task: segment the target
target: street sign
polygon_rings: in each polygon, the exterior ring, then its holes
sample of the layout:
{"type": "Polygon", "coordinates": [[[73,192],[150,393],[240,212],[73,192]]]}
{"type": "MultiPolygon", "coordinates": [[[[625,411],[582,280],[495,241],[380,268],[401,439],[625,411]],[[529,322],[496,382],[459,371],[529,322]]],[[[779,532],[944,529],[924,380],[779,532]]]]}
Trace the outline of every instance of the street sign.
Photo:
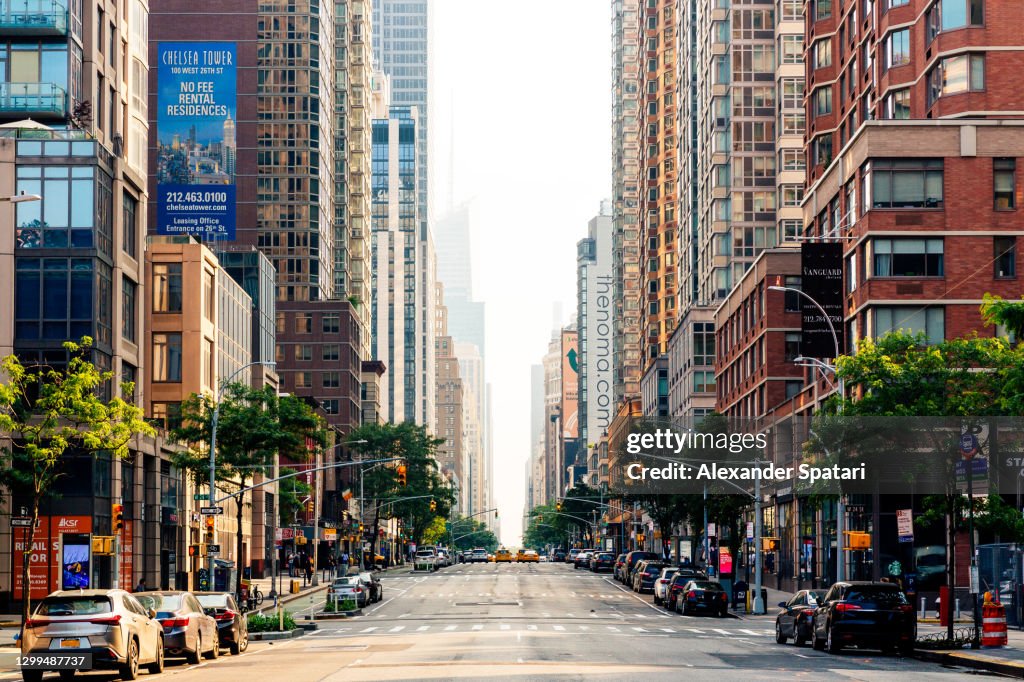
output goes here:
{"type": "Polygon", "coordinates": [[[200,508],[201,514],[214,516],[223,514],[223,507],[217,507],[211,506],[207,507],[205,506],[200,508]]]}
{"type": "Polygon", "coordinates": [[[707,523],[707,533],[708,537],[716,537],[717,534],[716,529],[716,523],[707,523]]]}
{"type": "Polygon", "coordinates": [[[206,547],[208,556],[214,556],[220,553],[220,544],[207,544],[206,547]]]}
{"type": "Polygon", "coordinates": [[[753,540],[755,535],[754,530],[754,522],[746,522],[746,529],[745,531],[746,539],[753,540]]]}
{"type": "Polygon", "coordinates": [[[971,433],[963,433],[960,438],[960,448],[964,458],[966,459],[970,459],[978,452],[978,441],[976,436],[971,433]]]}
{"type": "Polygon", "coordinates": [[[197,493],[193,495],[193,499],[194,501],[205,500],[209,500],[209,494],[207,493],[197,493]]]}
{"type": "Polygon", "coordinates": [[[972,565],[970,568],[970,593],[975,595],[980,593],[979,569],[977,565],[972,565]]]}
{"type": "Polygon", "coordinates": [[[32,524],[31,517],[11,517],[11,527],[31,527],[32,524]]]}
{"type": "Polygon", "coordinates": [[[897,529],[899,538],[899,542],[904,543],[909,542],[913,542],[914,538],[912,514],[912,509],[897,509],[897,529]]]}

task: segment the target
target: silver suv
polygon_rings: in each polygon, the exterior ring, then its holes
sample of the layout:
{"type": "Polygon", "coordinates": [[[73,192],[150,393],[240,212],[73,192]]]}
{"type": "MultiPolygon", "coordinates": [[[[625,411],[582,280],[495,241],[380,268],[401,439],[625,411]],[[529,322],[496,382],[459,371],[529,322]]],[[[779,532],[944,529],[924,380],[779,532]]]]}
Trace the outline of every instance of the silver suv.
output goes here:
{"type": "MultiPolygon", "coordinates": [[[[154,619],[154,613],[146,610],[134,596],[124,590],[76,590],[54,592],[41,601],[26,624],[21,642],[22,656],[92,653],[93,668],[115,668],[123,679],[134,680],[138,675],[140,665],[145,665],[152,675],[162,672],[164,665],[163,631],[160,623],[154,619]]],[[[37,682],[42,679],[44,671],[22,669],[24,682],[37,682]]]]}

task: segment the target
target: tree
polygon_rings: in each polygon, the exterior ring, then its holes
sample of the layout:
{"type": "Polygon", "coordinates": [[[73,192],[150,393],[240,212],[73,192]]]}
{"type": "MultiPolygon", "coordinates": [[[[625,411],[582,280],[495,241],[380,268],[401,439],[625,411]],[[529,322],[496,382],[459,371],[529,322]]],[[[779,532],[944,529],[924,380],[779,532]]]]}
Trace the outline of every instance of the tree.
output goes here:
{"type": "MultiPolygon", "coordinates": [[[[0,386],[0,432],[11,435],[9,446],[3,450],[1,480],[9,489],[26,494],[30,500],[31,519],[22,567],[23,602],[22,607],[23,624],[29,617],[31,603],[29,554],[34,543],[41,499],[51,491],[56,480],[63,475],[63,465],[70,456],[108,452],[122,459],[129,454],[129,442],[138,435],[154,435],[155,431],[143,418],[142,409],[118,397],[106,400],[98,394],[102,386],[113,380],[113,372],[99,370],[88,358],[93,339],[84,336],[79,343],[67,342],[62,344],[70,357],[66,367],[24,366],[16,355],[9,355],[2,360],[2,369],[8,380],[0,386]]],[[[122,387],[122,395],[132,395],[135,386],[127,381],[122,387]]]]}
{"type": "MultiPolygon", "coordinates": [[[[297,461],[305,461],[310,457],[309,442],[321,448],[327,445],[327,434],[322,421],[302,399],[294,396],[279,396],[272,387],[254,388],[242,383],[234,383],[225,387],[219,410],[215,472],[218,490],[234,497],[236,505],[236,553],[238,564],[242,569],[243,547],[242,519],[246,495],[244,490],[256,474],[266,474],[272,470],[275,453],[297,461]]],[[[188,472],[197,486],[209,483],[209,446],[212,434],[213,417],[217,404],[212,396],[192,394],[181,405],[181,425],[171,431],[175,439],[188,443],[188,448],[173,454],[175,465],[188,472]]]]}
{"type": "Polygon", "coordinates": [[[352,431],[348,438],[352,449],[364,459],[379,459],[396,458],[396,461],[367,466],[362,469],[363,510],[372,514],[371,552],[376,552],[380,519],[399,518],[408,522],[414,543],[422,544],[425,532],[436,517],[446,518],[455,499],[451,487],[438,470],[435,454],[437,446],[444,440],[432,437],[423,426],[405,422],[398,424],[365,424],[352,431]],[[405,466],[406,485],[399,485],[398,465],[405,466]]]}
{"type": "Polygon", "coordinates": [[[1024,340],[1024,299],[1016,301],[1008,301],[996,296],[986,293],[983,298],[984,302],[981,307],[981,312],[983,319],[987,325],[1002,325],[1017,341],[1024,340]]]}
{"type": "MultiPolygon", "coordinates": [[[[287,525],[296,519],[298,514],[303,508],[303,500],[312,494],[312,486],[301,480],[299,476],[295,475],[278,481],[279,517],[281,525],[287,525]]],[[[279,476],[286,476],[297,473],[295,469],[285,467],[279,469],[279,476]]]]}
{"type": "MultiPolygon", "coordinates": [[[[491,531],[487,528],[485,523],[477,518],[459,516],[450,525],[451,536],[454,540],[453,549],[458,550],[463,550],[483,547],[492,553],[498,546],[498,540],[491,531]]],[[[447,533],[441,540],[448,542],[448,537],[447,533]]]]}

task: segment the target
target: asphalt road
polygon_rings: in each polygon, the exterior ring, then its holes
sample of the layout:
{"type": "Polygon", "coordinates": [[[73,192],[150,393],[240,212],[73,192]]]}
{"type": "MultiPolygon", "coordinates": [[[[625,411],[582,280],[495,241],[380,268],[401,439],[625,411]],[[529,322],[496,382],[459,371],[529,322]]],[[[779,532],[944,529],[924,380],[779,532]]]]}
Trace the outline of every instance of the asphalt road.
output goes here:
{"type": "MultiPolygon", "coordinates": [[[[170,662],[164,676],[177,682],[224,680],[312,681],[462,679],[504,678],[614,680],[638,679],[791,680],[896,680],[944,680],[977,677],[977,673],[868,651],[848,651],[837,656],[774,642],[772,618],[682,617],[650,604],[650,596],[634,595],[607,576],[573,570],[570,564],[460,564],[432,574],[412,574],[384,577],[384,601],[365,609],[360,616],[341,621],[323,621],[317,631],[295,640],[251,644],[248,653],[194,666],[170,662]]],[[[80,679],[113,680],[114,676],[92,673],[80,679]]],[[[293,609],[310,607],[305,599],[293,609]]]]}

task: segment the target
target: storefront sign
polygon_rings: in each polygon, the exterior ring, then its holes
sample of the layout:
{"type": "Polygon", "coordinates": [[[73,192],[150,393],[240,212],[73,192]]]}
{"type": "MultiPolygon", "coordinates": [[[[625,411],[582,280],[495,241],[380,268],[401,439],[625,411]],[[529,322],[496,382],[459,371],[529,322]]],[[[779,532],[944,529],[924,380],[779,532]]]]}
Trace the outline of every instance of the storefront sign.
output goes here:
{"type": "Polygon", "coordinates": [[[802,356],[817,358],[836,358],[836,337],[841,353],[844,347],[843,300],[843,248],[841,243],[808,243],[801,245],[801,289],[807,296],[801,296],[802,330],[800,349],[802,356]],[[819,304],[825,313],[818,309],[819,304]]]}

